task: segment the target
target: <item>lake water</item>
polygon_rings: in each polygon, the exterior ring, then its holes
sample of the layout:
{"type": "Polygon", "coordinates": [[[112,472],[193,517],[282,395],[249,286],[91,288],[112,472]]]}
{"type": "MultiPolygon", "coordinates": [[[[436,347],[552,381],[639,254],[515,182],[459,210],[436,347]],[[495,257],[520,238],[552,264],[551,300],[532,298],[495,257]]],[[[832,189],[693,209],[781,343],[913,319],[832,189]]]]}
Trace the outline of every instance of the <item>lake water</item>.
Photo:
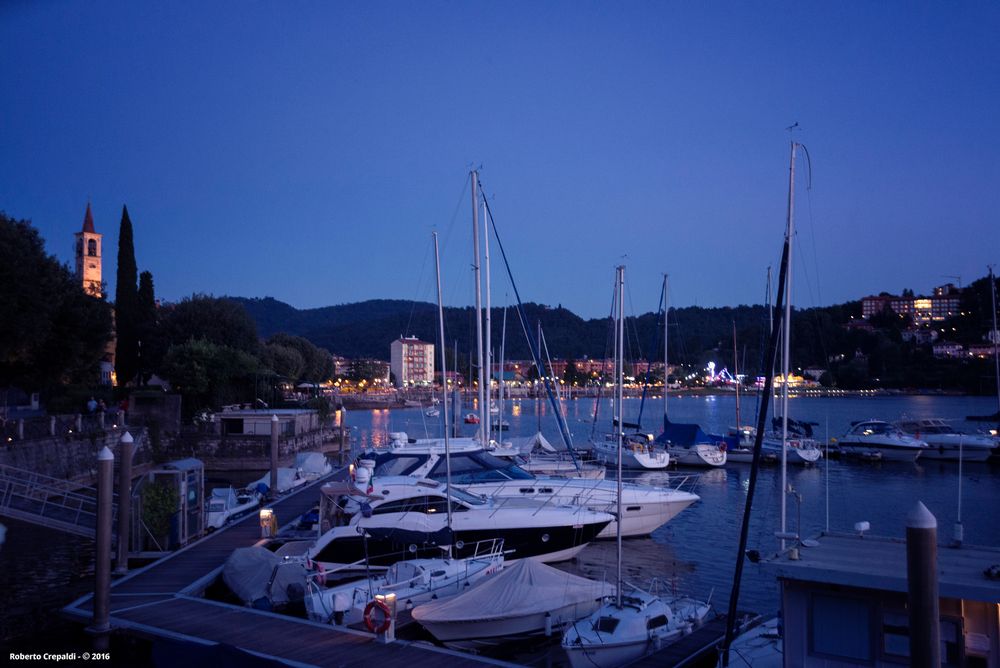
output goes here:
{"type": "MultiPolygon", "coordinates": [[[[802,498],[800,505],[793,497],[788,500],[788,526],[793,532],[800,521],[802,536],[824,530],[850,531],[857,520],[869,521],[872,534],[903,537],[906,512],[920,499],[938,517],[940,541],[949,541],[960,503],[958,463],[874,464],[833,461],[806,468],[789,467],[788,480],[802,498]]],[[[725,469],[669,472],[670,480],[689,474],[698,477],[696,491],[702,499],[648,537],[624,541],[625,570],[628,581],[642,585],[656,577],[679,592],[711,599],[718,609],[724,609],[729,597],[741,515],[746,499],[749,465],[729,464],[725,469]]],[[[49,647],[57,633],[66,648],[82,648],[82,635],[65,633],[68,625],[58,619],[58,609],[93,587],[93,543],[66,534],[3,519],[8,528],[7,541],[0,551],[0,588],[6,601],[0,612],[3,645],[20,652],[29,647],[49,647]]],[[[851,421],[870,418],[897,419],[902,416],[952,418],[959,429],[974,431],[982,425],[963,422],[966,414],[987,414],[996,410],[996,400],[986,397],[896,396],[888,397],[792,398],[790,416],[819,423],[816,437],[839,436],[847,430],[851,421]]],[[[1000,466],[993,464],[964,464],[961,506],[966,543],[1000,545],[1000,466]]],[[[440,418],[427,418],[421,409],[352,411],[347,418],[357,447],[385,444],[391,431],[405,431],[419,437],[438,433],[440,418]]],[[[779,528],[780,474],[778,467],[763,467],[755,499],[748,547],[768,554],[778,548],[774,533],[779,528]]],[[[671,396],[669,407],[672,421],[698,423],[709,432],[720,432],[735,424],[735,396],[671,396]]],[[[510,435],[530,435],[540,425],[549,440],[559,440],[555,417],[545,401],[519,400],[505,405],[505,419],[511,423],[510,435]]],[[[746,563],[739,607],[773,614],[777,607],[777,585],[762,567],[746,563]]],[[[575,561],[561,565],[568,570],[597,576],[615,573],[615,541],[601,541],[588,546],[575,561]]],[[[564,402],[568,425],[576,443],[585,443],[591,433],[595,401],[584,399],[564,402]]],[[[662,412],[662,399],[646,401],[642,422],[654,434],[662,412]]],[[[752,396],[742,400],[742,423],[753,423],[757,401],[752,396]]],[[[611,415],[606,401],[599,416],[597,433],[608,430],[611,415]]],[[[637,420],[640,400],[626,400],[626,421],[637,420]]],[[[643,476],[648,482],[663,482],[663,473],[643,476]]],[[[475,426],[463,425],[463,433],[470,434],[475,426]]]]}

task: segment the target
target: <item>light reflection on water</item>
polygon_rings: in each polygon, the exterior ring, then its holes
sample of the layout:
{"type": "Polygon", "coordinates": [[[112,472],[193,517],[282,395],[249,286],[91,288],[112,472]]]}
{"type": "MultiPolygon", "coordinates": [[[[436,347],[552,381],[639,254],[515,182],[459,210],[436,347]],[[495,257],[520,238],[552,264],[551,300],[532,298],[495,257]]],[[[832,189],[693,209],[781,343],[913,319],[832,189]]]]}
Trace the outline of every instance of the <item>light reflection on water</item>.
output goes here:
{"type": "MultiPolygon", "coordinates": [[[[870,521],[873,534],[903,537],[905,515],[917,500],[923,501],[938,518],[941,542],[948,542],[957,515],[958,465],[940,462],[862,465],[835,461],[813,467],[790,467],[787,480],[802,495],[801,522],[803,535],[812,535],[825,528],[828,488],[830,528],[848,532],[858,520],[870,521]]],[[[656,577],[682,593],[711,598],[721,609],[728,601],[742,510],[746,501],[749,467],[732,463],[728,467],[701,473],[696,491],[702,499],[648,537],[624,541],[625,569],[629,581],[641,585],[656,577]]],[[[7,637],[31,630],[40,633],[57,622],[57,609],[92,588],[93,542],[7,519],[7,542],[0,551],[0,587],[8,602],[0,613],[0,626],[7,637]]],[[[995,410],[995,398],[919,397],[792,398],[790,415],[819,423],[817,436],[840,436],[854,420],[871,418],[896,419],[905,413],[913,417],[939,417],[955,420],[960,429],[975,428],[961,420],[968,414],[985,414],[995,410]]],[[[1000,531],[1000,513],[995,513],[1000,466],[966,464],[963,473],[963,522],[967,544],[996,544],[1000,531]]],[[[406,431],[413,436],[438,435],[442,418],[427,418],[421,409],[350,411],[346,419],[357,446],[386,445],[390,431],[406,431]]],[[[780,472],[775,466],[761,469],[748,546],[767,554],[778,546],[773,534],[779,528],[780,472]]],[[[723,395],[713,398],[670,395],[671,420],[698,423],[712,433],[735,424],[735,396],[723,395]]],[[[506,402],[504,416],[511,424],[510,436],[533,434],[539,422],[550,441],[559,440],[555,417],[547,403],[522,399],[506,402]]],[[[777,609],[776,583],[762,566],[746,563],[740,607],[768,612],[777,609]]],[[[615,541],[601,541],[587,547],[576,560],[561,567],[594,576],[615,571],[615,541]]],[[[567,424],[577,444],[586,442],[593,428],[593,399],[563,401],[567,424]]],[[[655,433],[662,418],[662,401],[646,400],[642,419],[647,430],[655,433]]],[[[658,484],[699,471],[639,473],[641,483],[658,484]]],[[[757,399],[741,396],[742,421],[753,422],[757,399]]],[[[639,411],[639,399],[625,400],[625,420],[636,421],[639,411]]],[[[794,499],[788,499],[788,527],[795,531],[799,514],[794,499]]],[[[610,413],[606,401],[600,412],[597,433],[609,429],[610,413]]],[[[461,424],[462,434],[471,436],[478,426],[461,424]]]]}

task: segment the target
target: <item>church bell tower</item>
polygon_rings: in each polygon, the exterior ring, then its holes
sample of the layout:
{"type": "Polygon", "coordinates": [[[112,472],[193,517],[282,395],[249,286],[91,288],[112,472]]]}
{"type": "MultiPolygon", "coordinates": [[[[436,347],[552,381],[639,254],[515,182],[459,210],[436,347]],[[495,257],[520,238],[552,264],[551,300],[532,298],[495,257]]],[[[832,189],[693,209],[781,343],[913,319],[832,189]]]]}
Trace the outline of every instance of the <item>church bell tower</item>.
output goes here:
{"type": "Polygon", "coordinates": [[[90,204],[88,201],[82,230],[76,233],[75,262],[77,279],[81,281],[84,291],[97,298],[103,298],[102,267],[102,259],[101,248],[103,235],[95,232],[90,204]]]}

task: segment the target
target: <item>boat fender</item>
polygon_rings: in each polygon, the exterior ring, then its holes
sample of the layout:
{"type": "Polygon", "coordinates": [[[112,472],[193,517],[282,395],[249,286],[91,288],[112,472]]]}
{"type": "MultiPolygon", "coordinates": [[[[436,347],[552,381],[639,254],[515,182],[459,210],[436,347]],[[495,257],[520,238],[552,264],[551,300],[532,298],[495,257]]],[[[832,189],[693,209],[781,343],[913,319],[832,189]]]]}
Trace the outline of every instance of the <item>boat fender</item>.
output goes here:
{"type": "Polygon", "coordinates": [[[376,634],[384,634],[389,628],[391,624],[391,611],[385,602],[376,599],[369,602],[364,610],[363,617],[364,624],[369,631],[376,634]],[[382,621],[377,627],[373,618],[375,609],[379,610],[383,617],[382,621]]]}
{"type": "Polygon", "coordinates": [[[314,562],[317,571],[314,579],[319,586],[324,587],[326,584],[326,574],[324,566],[319,562],[314,562]]]}
{"type": "Polygon", "coordinates": [[[719,451],[724,453],[727,449],[727,445],[724,441],[720,441],[718,444],[719,451]]]}

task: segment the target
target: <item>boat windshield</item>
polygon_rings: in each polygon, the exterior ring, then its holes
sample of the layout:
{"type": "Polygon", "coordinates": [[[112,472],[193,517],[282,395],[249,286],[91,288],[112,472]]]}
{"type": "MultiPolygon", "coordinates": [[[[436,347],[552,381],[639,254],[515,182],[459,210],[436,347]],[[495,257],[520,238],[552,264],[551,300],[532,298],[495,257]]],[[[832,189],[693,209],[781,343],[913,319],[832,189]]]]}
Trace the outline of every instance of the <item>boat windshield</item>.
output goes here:
{"type": "Polygon", "coordinates": [[[374,476],[378,477],[395,476],[402,476],[409,475],[422,466],[429,459],[429,455],[422,455],[408,454],[404,455],[398,454],[386,453],[376,457],[376,467],[374,471],[374,476]]]}
{"type": "MultiPolygon", "coordinates": [[[[533,480],[534,476],[525,471],[515,464],[484,452],[451,454],[451,479],[454,484],[466,484],[480,482],[492,482],[510,480],[533,480]]],[[[431,471],[428,477],[438,481],[445,481],[447,474],[447,462],[443,456],[431,471]]]]}
{"type": "Polygon", "coordinates": [[[222,512],[226,509],[225,506],[225,502],[220,500],[214,500],[209,502],[209,512],[222,512]]]}

